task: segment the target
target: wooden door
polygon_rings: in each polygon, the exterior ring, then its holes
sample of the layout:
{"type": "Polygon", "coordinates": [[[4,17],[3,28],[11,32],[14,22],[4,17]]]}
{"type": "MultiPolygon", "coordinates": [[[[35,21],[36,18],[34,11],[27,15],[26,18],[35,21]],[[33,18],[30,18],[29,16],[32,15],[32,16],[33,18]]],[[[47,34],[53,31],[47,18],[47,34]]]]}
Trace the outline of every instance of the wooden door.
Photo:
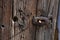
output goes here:
{"type": "Polygon", "coordinates": [[[3,35],[0,35],[2,37],[1,40],[54,40],[54,36],[56,27],[56,23],[57,21],[56,22],[57,16],[58,6],[59,0],[1,0],[2,4],[1,2],[2,6],[2,9],[0,9],[1,10],[3,11],[0,13],[1,15],[0,14],[1,19],[0,17],[1,23],[0,21],[1,25],[5,26],[4,27],[4,29],[1,29],[4,31],[0,31],[2,34],[3,35]],[[52,23],[48,25],[50,26],[45,25],[41,26],[36,26],[32,24],[32,21],[33,17],[42,17],[40,16],[47,17],[47,19],[49,15],[52,15],[52,20],[48,21],[52,23]],[[16,21],[15,22],[15,20],[16,20],[16,21]]]}

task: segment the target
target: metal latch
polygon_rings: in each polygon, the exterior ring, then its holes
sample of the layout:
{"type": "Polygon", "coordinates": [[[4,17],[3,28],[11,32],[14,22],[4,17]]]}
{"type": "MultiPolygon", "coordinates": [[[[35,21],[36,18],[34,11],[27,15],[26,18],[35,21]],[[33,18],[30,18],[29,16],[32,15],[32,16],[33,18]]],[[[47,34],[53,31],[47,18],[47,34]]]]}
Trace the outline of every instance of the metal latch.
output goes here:
{"type": "Polygon", "coordinates": [[[33,17],[32,21],[33,25],[42,26],[44,25],[48,25],[49,23],[49,19],[46,17],[41,16],[39,17],[33,17]]]}

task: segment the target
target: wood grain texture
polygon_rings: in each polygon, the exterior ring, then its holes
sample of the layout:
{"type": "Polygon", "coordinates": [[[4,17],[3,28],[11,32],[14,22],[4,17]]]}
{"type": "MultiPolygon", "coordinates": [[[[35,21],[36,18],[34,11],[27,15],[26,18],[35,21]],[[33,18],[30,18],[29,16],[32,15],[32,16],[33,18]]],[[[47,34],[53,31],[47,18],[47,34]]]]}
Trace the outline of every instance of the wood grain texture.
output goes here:
{"type": "Polygon", "coordinates": [[[3,11],[2,15],[3,13],[2,17],[3,15],[2,20],[3,21],[2,24],[3,25],[5,26],[2,32],[2,40],[11,40],[9,39],[10,35],[10,19],[12,12],[12,11],[11,7],[12,9],[11,4],[11,0],[3,0],[3,11]]]}
{"type": "Polygon", "coordinates": [[[37,40],[54,40],[54,32],[55,34],[54,30],[56,29],[56,22],[58,9],[58,5],[59,1],[58,3],[59,0],[39,0],[38,2],[39,6],[38,4],[38,9],[36,10],[40,10],[41,9],[45,12],[47,13],[40,13],[40,15],[39,14],[38,12],[37,15],[38,16],[40,16],[41,14],[46,16],[51,15],[53,15],[52,19],[53,18],[52,24],[52,28],[51,29],[51,25],[47,27],[49,28],[46,29],[43,27],[39,29],[40,30],[36,32],[37,34],[37,40]],[[41,4],[41,2],[42,2],[42,3],[41,4]],[[55,11],[54,12],[54,10],[55,10],[55,11]],[[45,37],[44,38],[44,36],[45,36],[45,37]]]}
{"type": "Polygon", "coordinates": [[[15,22],[14,31],[14,35],[18,33],[20,34],[16,35],[14,38],[14,40],[33,40],[34,38],[33,37],[33,33],[31,32],[35,32],[33,30],[32,22],[31,21],[34,14],[35,16],[36,10],[36,1],[34,0],[14,0],[14,14],[13,15],[18,17],[19,20],[17,21],[20,23],[22,23],[22,20],[20,19],[22,19],[20,14],[18,10],[20,10],[21,7],[21,9],[25,14],[24,16],[22,12],[22,16],[26,17],[25,18],[24,22],[25,22],[24,28],[28,28],[27,27],[29,28],[24,31],[25,32],[19,33],[20,32],[20,30],[18,26],[17,27],[15,22]],[[25,38],[21,38],[22,34],[24,37],[25,38]]]}
{"type": "MultiPolygon", "coordinates": [[[[54,34],[54,30],[56,30],[54,29],[56,25],[57,11],[58,10],[58,0],[55,1],[55,0],[14,0],[15,2],[14,4],[15,6],[14,6],[14,9],[15,11],[14,11],[14,15],[18,16],[19,19],[21,19],[21,18],[19,18],[20,17],[19,12],[17,10],[19,10],[21,8],[21,10],[23,10],[23,12],[25,12],[25,15],[30,15],[29,17],[28,16],[23,16],[26,17],[25,23],[26,22],[26,23],[24,27],[26,27],[29,26],[31,28],[27,29],[28,30],[23,32],[23,33],[20,35],[25,34],[25,36],[26,38],[23,39],[22,40],[25,40],[26,39],[26,40],[31,40],[31,37],[32,37],[32,39],[35,39],[33,38],[31,33],[32,33],[32,30],[33,30],[33,32],[35,31],[33,29],[34,29],[34,26],[31,24],[32,16],[40,16],[40,15],[43,15],[43,16],[48,17],[49,15],[55,15],[52,17],[53,19],[52,21],[54,21],[54,22],[52,22],[53,25],[52,25],[52,28],[51,25],[50,26],[46,27],[46,25],[43,26],[43,27],[39,28],[39,30],[37,29],[37,31],[36,31],[36,40],[54,40],[54,35],[53,34],[54,34]],[[31,33],[29,33],[29,30],[31,30],[31,33]],[[32,13],[32,15],[29,14],[32,13]],[[30,36],[28,37],[28,35],[30,36]],[[56,5],[55,4],[56,3],[56,5]],[[27,25],[27,24],[29,24],[27,25]],[[28,34],[26,35],[26,34],[28,34]],[[56,6],[57,5],[57,6],[56,6]]],[[[15,30],[15,34],[20,31],[19,31],[18,28],[15,27],[16,28],[15,30]],[[17,31],[16,31],[17,30],[17,31]]],[[[19,37],[17,36],[15,37],[16,38],[15,40],[19,40],[19,37]]],[[[20,21],[19,21],[20,22],[20,21]]]]}
{"type": "Polygon", "coordinates": [[[2,21],[2,14],[3,16],[2,12],[3,14],[3,9],[2,5],[3,7],[2,3],[3,4],[2,0],[0,0],[0,40],[2,40],[2,31],[1,27],[2,21]]]}
{"type": "MultiPolygon", "coordinates": [[[[4,29],[2,30],[2,35],[0,35],[0,38],[2,36],[1,40],[56,40],[54,39],[55,38],[54,35],[56,31],[55,30],[56,30],[56,23],[57,22],[56,19],[57,19],[57,15],[58,14],[57,11],[58,11],[58,4],[59,2],[58,2],[59,0],[3,0],[4,1],[0,0],[0,9],[1,11],[0,11],[0,23],[3,24],[5,26],[4,29]],[[52,16],[53,20],[52,20],[52,25],[50,25],[47,27],[47,25],[44,25],[44,26],[34,26],[34,25],[32,25],[32,18],[33,18],[33,16],[40,16],[42,15],[46,17],[48,17],[49,15],[54,15],[52,16]],[[21,28],[20,28],[21,26],[18,26],[18,22],[19,24],[23,24],[24,27],[23,28],[27,28],[26,30],[23,31],[23,32],[21,32],[21,28]],[[13,21],[13,19],[12,19],[14,16],[17,16],[18,19],[18,21],[16,22],[13,21]],[[21,13],[21,16],[19,11],[21,9],[23,12],[21,13]],[[22,19],[24,17],[24,23],[22,19]],[[36,27],[36,30],[35,27],[36,27]],[[4,2],[2,3],[2,2],[4,2]],[[13,22],[14,22],[14,23],[13,22]],[[21,32],[21,33],[20,32],[21,32]]],[[[0,31],[1,32],[1,30],[0,31]]]]}

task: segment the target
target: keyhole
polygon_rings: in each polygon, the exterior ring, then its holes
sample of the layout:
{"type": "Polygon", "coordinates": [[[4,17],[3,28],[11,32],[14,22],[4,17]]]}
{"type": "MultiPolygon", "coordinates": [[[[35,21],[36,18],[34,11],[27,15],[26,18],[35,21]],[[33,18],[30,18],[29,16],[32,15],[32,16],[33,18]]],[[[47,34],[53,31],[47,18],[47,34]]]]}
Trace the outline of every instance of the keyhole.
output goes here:
{"type": "Polygon", "coordinates": [[[14,16],[13,19],[14,22],[18,21],[18,17],[16,16],[14,16]]]}

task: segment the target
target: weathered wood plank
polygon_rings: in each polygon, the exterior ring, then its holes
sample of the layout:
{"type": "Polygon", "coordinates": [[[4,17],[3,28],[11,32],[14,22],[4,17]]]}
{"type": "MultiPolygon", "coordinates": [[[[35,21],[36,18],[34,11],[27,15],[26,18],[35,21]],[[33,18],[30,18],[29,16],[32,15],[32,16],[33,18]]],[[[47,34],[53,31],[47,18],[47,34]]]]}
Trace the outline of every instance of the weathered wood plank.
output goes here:
{"type": "Polygon", "coordinates": [[[1,26],[2,22],[2,14],[3,16],[2,12],[3,14],[3,9],[2,5],[3,7],[2,3],[3,4],[2,0],[0,0],[0,40],[2,40],[2,30],[1,26]]]}
{"type": "Polygon", "coordinates": [[[2,22],[3,20],[2,25],[4,25],[5,26],[3,31],[1,32],[3,32],[2,35],[2,40],[11,40],[9,39],[10,35],[10,19],[12,12],[12,11],[11,7],[12,9],[11,4],[11,0],[3,0],[3,14],[2,12],[3,15],[2,20],[3,18],[2,22]]]}
{"type": "MultiPolygon", "coordinates": [[[[20,7],[22,11],[25,13],[25,16],[24,17],[25,17],[25,20],[24,20],[25,21],[25,26],[24,27],[26,28],[26,27],[29,27],[27,30],[19,34],[14,37],[14,40],[33,40],[32,35],[33,35],[32,33],[29,32],[33,30],[33,27],[31,22],[33,15],[35,15],[36,12],[36,0],[14,0],[14,16],[17,16],[19,20],[18,22],[21,23],[22,22],[20,14],[18,10],[20,10],[20,7]],[[24,38],[21,38],[22,35],[26,36],[24,38]],[[28,15],[30,15],[28,16],[28,15]],[[31,25],[29,26],[29,25],[31,25]],[[20,17],[20,18],[19,18],[20,17]],[[20,38],[21,38],[21,39],[20,38]]],[[[20,30],[18,26],[16,26],[16,23],[14,27],[14,35],[20,32],[20,30]]],[[[23,13],[22,13],[23,14],[23,13]]]]}
{"type": "Polygon", "coordinates": [[[51,24],[46,30],[44,25],[44,27],[40,27],[39,31],[36,32],[36,37],[37,35],[36,40],[54,40],[54,31],[56,27],[56,21],[57,17],[58,5],[58,1],[60,0],[39,0],[38,2],[37,15],[38,16],[39,16],[42,14],[44,17],[44,15],[48,17],[48,13],[49,15],[53,15],[52,19],[53,17],[53,23],[52,21],[53,24],[51,29],[51,24]],[[40,9],[40,13],[38,12],[40,9]],[[44,10],[45,13],[43,13],[44,10]],[[42,12],[41,11],[42,9],[42,12]],[[40,15],[39,15],[39,14],[40,14],[40,15]]]}
{"type": "MultiPolygon", "coordinates": [[[[59,0],[55,0],[54,6],[53,13],[54,16],[52,17],[54,18],[53,21],[53,25],[54,25],[53,29],[53,33],[54,35],[57,27],[57,23],[56,25],[57,21],[57,18],[58,14],[57,16],[58,12],[58,6],[59,0]]],[[[54,36],[52,35],[53,36],[53,40],[55,40],[54,36]]]]}

